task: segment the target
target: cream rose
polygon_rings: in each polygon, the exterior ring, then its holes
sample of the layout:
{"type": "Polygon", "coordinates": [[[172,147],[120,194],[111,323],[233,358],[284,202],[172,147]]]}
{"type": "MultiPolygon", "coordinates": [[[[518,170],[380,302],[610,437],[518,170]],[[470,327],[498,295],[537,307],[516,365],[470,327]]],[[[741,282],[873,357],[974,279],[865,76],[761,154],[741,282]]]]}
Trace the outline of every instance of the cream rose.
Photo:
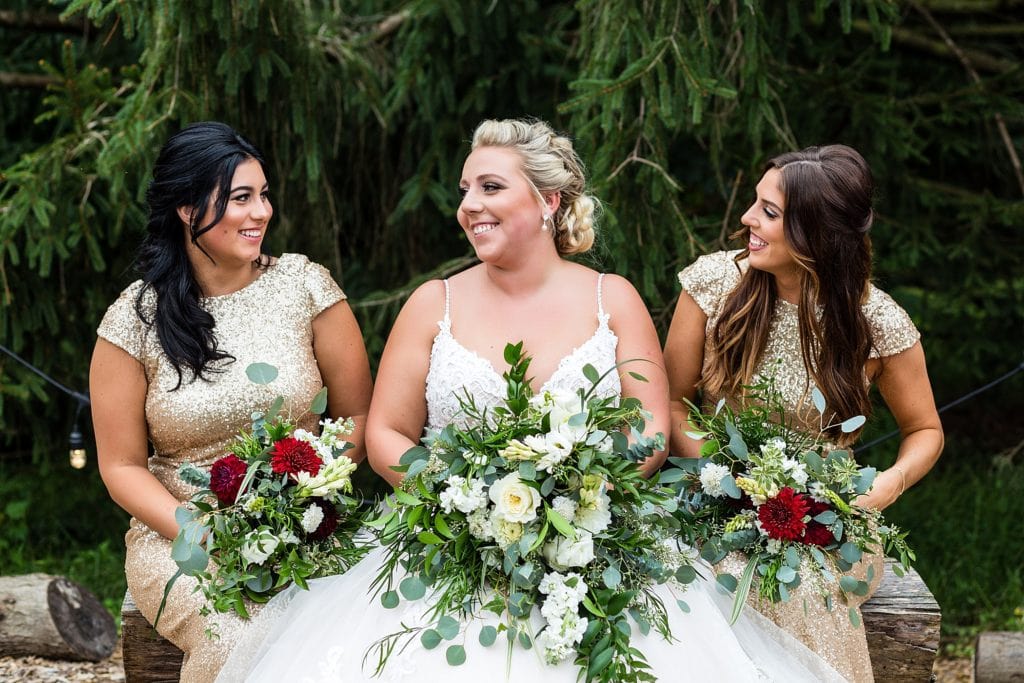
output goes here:
{"type": "Polygon", "coordinates": [[[543,553],[545,558],[551,567],[558,571],[564,571],[571,567],[584,567],[595,558],[593,540],[591,533],[578,529],[575,540],[560,536],[544,544],[543,553]]]}
{"type": "Polygon", "coordinates": [[[526,484],[519,478],[518,473],[513,472],[494,482],[490,487],[489,496],[494,505],[495,516],[499,519],[510,522],[521,523],[527,523],[537,518],[537,509],[542,499],[539,492],[526,484]]]}

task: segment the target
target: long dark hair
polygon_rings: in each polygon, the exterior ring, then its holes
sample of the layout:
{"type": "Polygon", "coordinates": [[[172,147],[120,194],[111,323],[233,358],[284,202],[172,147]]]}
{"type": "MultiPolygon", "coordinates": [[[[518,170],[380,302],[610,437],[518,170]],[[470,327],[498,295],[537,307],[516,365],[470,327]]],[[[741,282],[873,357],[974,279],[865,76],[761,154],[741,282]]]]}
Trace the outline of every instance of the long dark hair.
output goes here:
{"type": "MultiPolygon", "coordinates": [[[[841,418],[870,414],[871,405],[863,375],[873,342],[870,326],[862,309],[868,293],[871,274],[871,240],[873,180],[868,165],[860,154],[848,146],[831,145],[782,154],[769,161],[765,170],[779,169],[785,205],[784,232],[800,271],[799,333],[804,366],[824,395],[829,409],[841,418]]],[[[774,277],[750,267],[727,299],[711,336],[712,362],[703,385],[715,394],[738,396],[749,383],[765,348],[777,298],[774,277]]],[[[844,434],[836,427],[828,434],[845,446],[856,437],[844,434]]],[[[736,234],[747,238],[750,229],[744,228],[736,234]]],[[[736,259],[747,258],[746,249],[736,259]]]]}
{"type": "Polygon", "coordinates": [[[215,322],[212,316],[199,305],[201,291],[191,267],[185,244],[185,230],[178,212],[179,207],[190,208],[189,240],[206,254],[196,240],[220,221],[227,207],[232,179],[239,164],[254,159],[266,169],[264,158],[252,143],[226,124],[215,122],[193,123],[170,137],[159,153],[146,194],[149,213],[146,236],[138,252],[136,264],[144,282],[135,303],[136,312],[145,323],[154,325],[162,348],[178,376],[177,388],[181,385],[184,370],[190,372],[193,380],[216,370],[210,367],[212,363],[234,357],[218,348],[213,330],[215,322]],[[149,288],[157,295],[154,320],[148,320],[142,304],[149,288]],[[213,214],[205,225],[200,224],[213,197],[213,214]]]}

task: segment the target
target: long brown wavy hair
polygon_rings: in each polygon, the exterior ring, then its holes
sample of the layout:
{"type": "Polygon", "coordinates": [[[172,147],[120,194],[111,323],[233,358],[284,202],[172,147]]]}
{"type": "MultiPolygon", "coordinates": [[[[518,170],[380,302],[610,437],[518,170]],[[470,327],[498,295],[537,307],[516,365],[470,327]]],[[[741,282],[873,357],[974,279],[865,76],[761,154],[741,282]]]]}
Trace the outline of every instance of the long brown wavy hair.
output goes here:
{"type": "MultiPolygon", "coordinates": [[[[800,273],[799,332],[804,366],[825,397],[829,413],[825,420],[870,414],[870,403],[864,373],[873,341],[869,324],[861,308],[868,294],[871,274],[871,242],[868,234],[873,221],[873,180],[868,165],[859,153],[844,145],[827,145],[779,155],[769,161],[764,171],[779,169],[785,206],[783,230],[800,273]]],[[[711,356],[710,366],[702,381],[702,388],[714,395],[740,397],[746,385],[750,384],[763,354],[778,296],[774,275],[749,267],[727,299],[710,336],[711,356]]],[[[857,434],[843,434],[836,426],[826,433],[843,446],[853,442],[857,434]]],[[[744,227],[732,236],[747,240],[750,228],[744,227]]],[[[750,254],[746,248],[736,257],[737,263],[750,254]]]]}

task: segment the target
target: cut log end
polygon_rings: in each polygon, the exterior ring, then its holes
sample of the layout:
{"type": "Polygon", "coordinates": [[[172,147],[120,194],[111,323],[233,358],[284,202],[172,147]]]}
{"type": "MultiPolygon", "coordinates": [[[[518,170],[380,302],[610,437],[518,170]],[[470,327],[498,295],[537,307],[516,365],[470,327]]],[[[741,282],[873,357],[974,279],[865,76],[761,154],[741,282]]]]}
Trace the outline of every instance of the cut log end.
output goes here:
{"type": "Polygon", "coordinates": [[[41,574],[30,574],[19,576],[0,576],[0,654],[13,656],[34,655],[54,659],[100,661],[109,657],[116,646],[117,634],[113,618],[93,594],[83,587],[65,578],[41,574]]]}
{"type": "Polygon", "coordinates": [[[978,638],[975,653],[975,683],[1024,683],[1024,632],[983,632],[978,638]]]}

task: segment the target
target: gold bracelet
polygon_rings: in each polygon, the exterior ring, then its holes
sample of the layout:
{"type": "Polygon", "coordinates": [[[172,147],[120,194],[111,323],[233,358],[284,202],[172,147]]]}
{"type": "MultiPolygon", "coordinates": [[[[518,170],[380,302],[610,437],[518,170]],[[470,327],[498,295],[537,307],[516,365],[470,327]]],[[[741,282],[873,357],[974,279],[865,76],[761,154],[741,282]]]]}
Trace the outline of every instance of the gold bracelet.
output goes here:
{"type": "Polygon", "coordinates": [[[898,496],[902,496],[906,489],[906,475],[904,470],[899,464],[893,464],[890,469],[895,469],[900,472],[901,482],[901,486],[899,491],[898,496]]]}

